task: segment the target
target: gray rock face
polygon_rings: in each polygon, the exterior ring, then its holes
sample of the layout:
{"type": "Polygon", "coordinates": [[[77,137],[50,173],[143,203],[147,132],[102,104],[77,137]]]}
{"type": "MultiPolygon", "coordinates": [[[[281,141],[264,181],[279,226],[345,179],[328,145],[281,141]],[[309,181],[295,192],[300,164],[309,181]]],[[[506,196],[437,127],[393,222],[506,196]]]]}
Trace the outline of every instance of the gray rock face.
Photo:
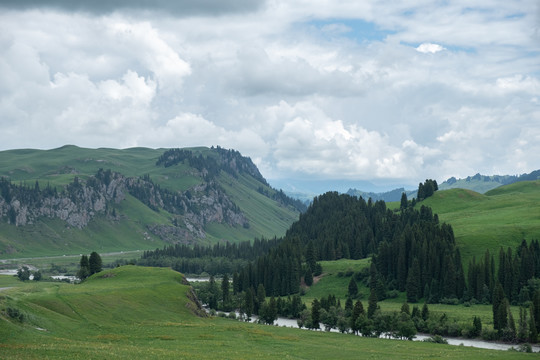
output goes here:
{"type": "Polygon", "coordinates": [[[152,225],[148,230],[165,241],[189,243],[206,237],[205,226],[209,223],[219,223],[234,226],[249,226],[247,218],[227,195],[221,187],[213,182],[200,184],[185,192],[173,192],[161,189],[148,178],[127,178],[120,174],[109,172],[100,172],[95,176],[83,181],[77,178],[60,192],[49,188],[43,191],[11,185],[8,197],[0,196],[0,217],[17,226],[23,226],[35,223],[40,218],[57,218],[66,222],[69,226],[81,229],[87,226],[97,214],[107,214],[108,204],[117,204],[123,201],[128,192],[154,211],[165,210],[173,215],[171,225],[152,225]]]}
{"type": "Polygon", "coordinates": [[[21,199],[14,197],[9,204],[2,197],[0,201],[0,213],[3,215],[11,211],[16,214],[14,223],[17,227],[35,223],[39,217],[58,218],[64,221],[70,226],[75,227],[80,229],[86,226],[97,213],[105,213],[107,202],[113,202],[118,203],[125,198],[125,192],[126,188],[125,181],[122,176],[119,175],[107,185],[102,183],[97,185],[93,183],[92,185],[79,183],[77,186],[67,186],[65,191],[47,196],[40,196],[35,199],[29,199],[21,193],[20,195],[21,199]]]}

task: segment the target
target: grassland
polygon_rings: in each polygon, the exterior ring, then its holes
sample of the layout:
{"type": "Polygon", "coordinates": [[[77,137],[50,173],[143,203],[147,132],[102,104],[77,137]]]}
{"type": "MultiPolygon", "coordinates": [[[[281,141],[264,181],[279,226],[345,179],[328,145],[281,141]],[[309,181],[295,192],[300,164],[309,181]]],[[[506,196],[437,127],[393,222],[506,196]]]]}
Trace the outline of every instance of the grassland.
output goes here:
{"type": "MultiPolygon", "coordinates": [[[[53,219],[43,219],[31,225],[15,227],[4,222],[0,223],[0,257],[4,259],[26,257],[87,253],[92,251],[107,252],[145,250],[161,247],[166,244],[148,231],[148,224],[168,224],[171,220],[170,214],[162,210],[158,212],[152,210],[128,194],[125,200],[113,206],[120,216],[118,222],[96,216],[87,228],[79,229],[67,227],[64,222],[53,219]]],[[[149,175],[153,182],[171,191],[184,191],[203,181],[192,168],[185,164],[179,164],[168,168],[154,165],[165,149],[134,148],[128,149],[87,149],[69,145],[60,148],[47,151],[27,149],[4,151],[0,152],[0,176],[7,176],[15,183],[22,183],[32,187],[37,180],[42,188],[48,184],[59,188],[71,182],[77,176],[83,179],[95,174],[100,168],[113,170],[129,177],[149,175]]],[[[292,209],[281,205],[256,191],[262,184],[248,176],[242,175],[236,178],[223,174],[217,180],[250,221],[250,227],[232,227],[228,225],[209,223],[205,229],[207,237],[200,242],[208,244],[225,239],[234,242],[250,240],[256,237],[270,237],[283,235],[292,222],[298,218],[298,213],[292,209]]],[[[204,155],[216,156],[207,148],[189,148],[204,155]]],[[[269,194],[274,190],[267,188],[269,194]]]]}
{"type": "Polygon", "coordinates": [[[540,181],[528,181],[515,183],[492,190],[483,195],[469,190],[457,189],[438,191],[431,197],[423,201],[422,204],[429,206],[439,215],[440,220],[451,224],[454,230],[457,244],[460,248],[465,266],[473,256],[482,256],[487,248],[493,254],[497,255],[501,246],[514,248],[523,240],[540,239],[540,181]]]}
{"type": "MultiPolygon", "coordinates": [[[[370,266],[370,259],[352,260],[344,259],[336,261],[322,261],[323,276],[307,290],[304,296],[302,296],[302,301],[309,307],[315,298],[327,297],[331,293],[344,305],[347,298],[348,285],[351,279],[352,273],[356,273],[370,266]]],[[[445,314],[449,317],[450,321],[462,324],[471,324],[474,316],[480,317],[484,326],[489,327],[493,327],[493,319],[492,306],[483,304],[465,305],[429,304],[429,309],[432,314],[439,317],[445,314]]],[[[406,301],[406,297],[405,293],[399,293],[397,297],[378,302],[379,306],[383,312],[399,312],[402,306],[406,301]]],[[[358,282],[359,295],[358,299],[364,303],[366,309],[369,295],[369,288],[361,282],[358,282]]],[[[519,307],[515,306],[511,306],[512,313],[516,316],[519,314],[519,307]]],[[[416,305],[420,308],[423,306],[423,298],[417,304],[410,304],[411,308],[416,305]]]]}
{"type": "Polygon", "coordinates": [[[189,359],[377,359],[502,359],[535,358],[535,354],[512,353],[426,343],[361,338],[356,336],[291,329],[243,323],[221,318],[201,318],[192,314],[188,297],[189,286],[182,285],[181,275],[168,269],[142,268],[127,266],[93,275],[86,283],[78,285],[43,283],[14,284],[12,279],[0,276],[0,283],[15,286],[0,293],[0,358],[5,359],[189,359]],[[8,318],[5,313],[6,307],[15,308],[24,314],[24,322],[8,318]]]}

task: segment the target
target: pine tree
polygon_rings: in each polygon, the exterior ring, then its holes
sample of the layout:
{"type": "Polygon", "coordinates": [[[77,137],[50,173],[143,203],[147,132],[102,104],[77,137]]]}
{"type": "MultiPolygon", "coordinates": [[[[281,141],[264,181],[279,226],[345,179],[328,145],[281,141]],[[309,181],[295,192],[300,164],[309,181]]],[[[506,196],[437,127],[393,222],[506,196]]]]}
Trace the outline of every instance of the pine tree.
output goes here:
{"type": "Polygon", "coordinates": [[[356,298],[356,297],[358,294],[358,287],[356,281],[354,280],[354,276],[352,276],[348,286],[348,296],[350,296],[352,298],[356,298]]]}
{"type": "Polygon", "coordinates": [[[372,289],[374,290],[371,290],[370,295],[368,301],[368,307],[367,316],[370,320],[371,319],[373,318],[376,312],[378,307],[377,302],[377,294],[376,289],[372,289]]]}
{"type": "Polygon", "coordinates": [[[481,318],[476,316],[475,315],[473,319],[473,323],[472,334],[471,332],[472,337],[476,337],[480,336],[482,329],[482,325],[481,318]]]}
{"type": "Polygon", "coordinates": [[[359,329],[358,326],[357,320],[360,316],[365,315],[365,313],[362,302],[359,299],[354,305],[350,321],[350,326],[353,331],[353,332],[357,333],[359,329]]]}
{"type": "Polygon", "coordinates": [[[315,298],[312,303],[311,316],[312,324],[312,328],[315,329],[319,329],[320,316],[321,306],[319,300],[315,298]]]}
{"type": "Polygon", "coordinates": [[[312,272],[310,267],[309,266],[306,270],[304,277],[304,281],[307,286],[311,286],[313,283],[313,279],[312,272]]]}
{"type": "Polygon", "coordinates": [[[87,255],[82,255],[80,261],[80,268],[77,274],[77,276],[81,281],[85,280],[89,275],[90,277],[90,269],[89,260],[87,255]]]}
{"type": "Polygon", "coordinates": [[[529,332],[529,342],[534,343],[538,342],[538,333],[535,321],[534,310],[532,306],[530,309],[529,332]]]}
{"type": "Polygon", "coordinates": [[[422,308],[421,315],[423,320],[426,321],[429,319],[429,311],[427,303],[424,303],[423,307],[422,308]]]}
{"type": "Polygon", "coordinates": [[[421,287],[420,270],[419,263],[417,258],[413,259],[413,263],[408,275],[406,284],[407,300],[409,302],[417,302],[421,295],[421,287]]]}
{"type": "Polygon", "coordinates": [[[97,252],[93,251],[90,255],[89,262],[89,267],[90,275],[97,273],[102,271],[102,260],[100,256],[97,252]]]}
{"type": "Polygon", "coordinates": [[[408,203],[407,196],[405,192],[403,192],[401,198],[400,205],[400,209],[403,210],[407,209],[408,205],[408,203]]]}
{"type": "Polygon", "coordinates": [[[246,315],[246,319],[249,321],[254,310],[253,292],[252,288],[250,288],[245,291],[244,295],[243,306],[243,311],[246,315]]]}
{"type": "Polygon", "coordinates": [[[223,277],[221,284],[222,299],[224,308],[228,305],[226,305],[229,301],[230,297],[229,292],[230,292],[230,288],[229,279],[227,274],[226,273],[223,277]]]}
{"type": "Polygon", "coordinates": [[[500,330],[506,325],[506,321],[501,323],[500,318],[500,314],[499,309],[505,298],[504,295],[504,291],[500,282],[498,282],[495,287],[492,297],[492,305],[493,321],[493,325],[495,330],[500,330]]]}
{"type": "MultiPolygon", "coordinates": [[[[508,326],[508,310],[509,306],[508,301],[505,297],[503,299],[499,305],[497,312],[497,321],[498,329],[496,328],[500,332],[506,327],[508,326]]],[[[494,327],[495,329],[495,325],[494,323],[494,327]]]]}

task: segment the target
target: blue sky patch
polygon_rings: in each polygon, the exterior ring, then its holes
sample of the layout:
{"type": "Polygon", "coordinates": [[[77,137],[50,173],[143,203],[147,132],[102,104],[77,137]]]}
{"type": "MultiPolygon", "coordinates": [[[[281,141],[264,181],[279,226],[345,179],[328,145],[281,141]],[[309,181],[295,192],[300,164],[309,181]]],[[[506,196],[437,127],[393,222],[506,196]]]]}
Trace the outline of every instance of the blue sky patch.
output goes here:
{"type": "Polygon", "coordinates": [[[393,31],[382,29],[376,24],[359,19],[327,19],[323,20],[315,20],[308,22],[308,25],[314,26],[326,36],[329,37],[343,37],[351,39],[361,43],[367,41],[383,41],[388,35],[396,33],[393,31]]]}

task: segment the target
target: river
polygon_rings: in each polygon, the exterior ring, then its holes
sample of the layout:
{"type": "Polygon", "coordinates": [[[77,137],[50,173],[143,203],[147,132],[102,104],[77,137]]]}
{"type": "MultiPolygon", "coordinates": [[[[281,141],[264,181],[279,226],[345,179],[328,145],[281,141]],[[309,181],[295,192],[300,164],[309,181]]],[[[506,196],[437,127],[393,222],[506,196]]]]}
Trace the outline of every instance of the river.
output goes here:
{"type": "MultiPolygon", "coordinates": [[[[518,348],[519,344],[510,344],[473,339],[443,337],[448,343],[448,345],[459,346],[465,346],[485,349],[506,351],[512,348],[518,348]]],[[[293,319],[278,317],[274,324],[276,326],[294,328],[299,328],[296,319],[293,319]]],[[[431,337],[429,334],[417,334],[413,340],[414,341],[423,341],[431,337]]],[[[532,345],[532,352],[540,352],[540,346],[536,345],[532,345]]],[[[251,319],[251,323],[258,323],[258,317],[254,314],[251,319]]],[[[340,332],[336,329],[331,329],[330,332],[340,332]]],[[[323,330],[312,330],[315,331],[325,331],[323,330]]],[[[303,328],[303,330],[309,330],[304,328],[303,328]]]]}

